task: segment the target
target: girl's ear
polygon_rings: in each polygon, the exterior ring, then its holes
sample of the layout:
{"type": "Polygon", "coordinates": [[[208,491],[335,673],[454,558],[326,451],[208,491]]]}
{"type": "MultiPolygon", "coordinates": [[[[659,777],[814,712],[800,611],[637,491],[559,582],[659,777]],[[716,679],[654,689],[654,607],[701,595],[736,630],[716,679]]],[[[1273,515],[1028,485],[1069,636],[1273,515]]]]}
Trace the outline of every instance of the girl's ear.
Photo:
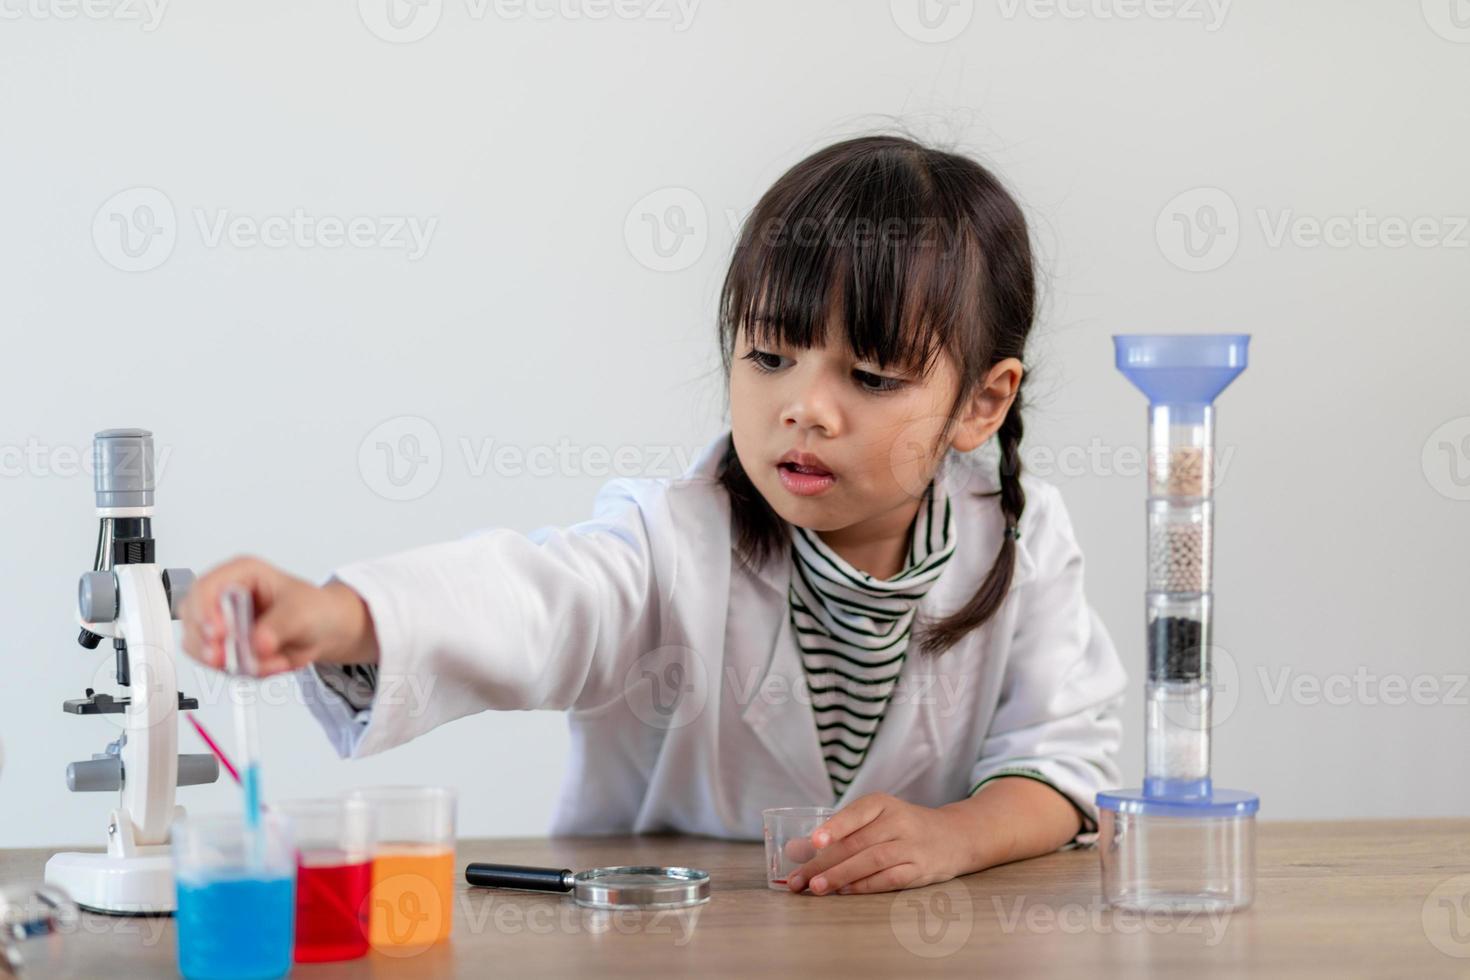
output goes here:
{"type": "Polygon", "coordinates": [[[1024,372],[1021,360],[1014,358],[1007,358],[1000,361],[989,370],[965,405],[961,406],[960,418],[953,435],[951,443],[954,449],[960,452],[969,452],[984,444],[1001,426],[1018,392],[1024,372]]]}

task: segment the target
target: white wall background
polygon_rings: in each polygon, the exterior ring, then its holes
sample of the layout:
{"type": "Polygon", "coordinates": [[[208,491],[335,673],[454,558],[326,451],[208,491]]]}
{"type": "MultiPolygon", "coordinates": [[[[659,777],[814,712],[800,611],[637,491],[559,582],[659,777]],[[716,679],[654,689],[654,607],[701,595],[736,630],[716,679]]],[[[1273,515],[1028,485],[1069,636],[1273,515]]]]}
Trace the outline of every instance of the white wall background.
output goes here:
{"type": "MultiPolygon", "coordinates": [[[[431,0],[389,23],[386,2],[71,6],[68,0],[0,0],[0,273],[5,379],[0,395],[0,657],[0,846],[100,842],[108,797],[67,794],[62,771],[116,734],[109,722],[63,715],[102,660],[74,644],[73,593],[96,536],[88,457],[95,429],[149,426],[165,455],[156,523],[161,561],[201,569],[246,550],[318,580],[339,563],[498,524],[524,529],[581,519],[603,477],[582,474],[590,447],[632,447],[649,470],[666,475],[663,446],[689,455],[722,426],[712,315],[733,224],[783,169],[823,143],[893,122],[977,153],[1010,181],[1032,214],[1050,286],[1034,347],[1028,458],[1062,485],[1089,559],[1091,594],[1140,678],[1144,402],[1111,367],[1113,331],[1251,331],[1253,365],[1220,401],[1219,441],[1230,459],[1218,499],[1217,639],[1236,665],[1234,704],[1218,729],[1216,778],[1260,791],[1271,818],[1465,814],[1469,809],[1466,593],[1470,580],[1470,183],[1470,17],[1444,2],[1112,0],[929,0],[930,28],[915,16],[919,0],[651,2],[431,0]],[[434,223],[423,255],[376,243],[330,247],[304,233],[272,246],[210,237],[221,218],[254,226],[297,213],[310,220],[366,218],[368,235],[392,232],[392,218],[434,223]],[[441,474],[412,501],[391,501],[374,427],[405,415],[427,420],[441,474]],[[482,463],[485,448],[565,446],[578,469],[542,477],[482,463]],[[676,222],[678,204],[691,231],[661,260],[642,215],[676,222]],[[131,259],[112,215],[143,218],[164,231],[131,259]]],[[[559,715],[476,716],[370,761],[340,762],[298,704],[266,709],[267,788],[280,797],[387,780],[457,783],[467,835],[531,834],[545,830],[567,742],[559,715]]],[[[191,808],[233,806],[230,785],[183,791],[191,808]]],[[[1128,712],[1127,775],[1141,776],[1138,700],[1128,712]]],[[[211,704],[205,723],[228,732],[227,706],[211,704]]]]}

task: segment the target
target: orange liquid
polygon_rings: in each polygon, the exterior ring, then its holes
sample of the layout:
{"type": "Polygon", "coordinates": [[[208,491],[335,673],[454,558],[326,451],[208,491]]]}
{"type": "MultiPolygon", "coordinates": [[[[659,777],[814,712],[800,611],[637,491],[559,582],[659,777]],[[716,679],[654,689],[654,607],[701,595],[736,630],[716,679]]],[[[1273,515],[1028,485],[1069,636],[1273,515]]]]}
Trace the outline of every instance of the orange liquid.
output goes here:
{"type": "Polygon", "coordinates": [[[374,855],[370,904],[370,942],[377,949],[427,946],[450,937],[453,919],[454,850],[437,845],[385,845],[374,855]]]}

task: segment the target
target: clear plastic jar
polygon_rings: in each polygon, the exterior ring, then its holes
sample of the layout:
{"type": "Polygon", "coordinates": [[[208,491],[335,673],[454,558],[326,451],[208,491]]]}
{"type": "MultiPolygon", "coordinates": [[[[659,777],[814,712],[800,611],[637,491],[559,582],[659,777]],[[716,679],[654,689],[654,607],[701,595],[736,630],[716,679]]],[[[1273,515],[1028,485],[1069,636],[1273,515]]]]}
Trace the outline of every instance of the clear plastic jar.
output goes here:
{"type": "Polygon", "coordinates": [[[1253,902],[1255,882],[1255,815],[1260,801],[1253,794],[1221,789],[1194,801],[1153,799],[1134,789],[1099,794],[1099,839],[1104,900],[1114,906],[1146,912],[1211,912],[1245,908],[1253,902]]]}

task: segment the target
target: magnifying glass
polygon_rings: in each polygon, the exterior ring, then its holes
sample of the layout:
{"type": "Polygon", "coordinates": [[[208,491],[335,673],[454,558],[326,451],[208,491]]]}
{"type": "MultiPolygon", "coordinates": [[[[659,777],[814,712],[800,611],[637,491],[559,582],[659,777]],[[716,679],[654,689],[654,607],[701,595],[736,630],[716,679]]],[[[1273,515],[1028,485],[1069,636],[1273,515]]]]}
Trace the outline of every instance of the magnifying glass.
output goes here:
{"type": "Polygon", "coordinates": [[[703,904],[709,900],[711,876],[705,871],[683,867],[627,866],[597,868],[578,872],[562,869],[471,862],[465,870],[466,882],[475,886],[566,893],[571,892],[576,904],[584,908],[604,910],[642,909],[677,909],[703,904]]]}

